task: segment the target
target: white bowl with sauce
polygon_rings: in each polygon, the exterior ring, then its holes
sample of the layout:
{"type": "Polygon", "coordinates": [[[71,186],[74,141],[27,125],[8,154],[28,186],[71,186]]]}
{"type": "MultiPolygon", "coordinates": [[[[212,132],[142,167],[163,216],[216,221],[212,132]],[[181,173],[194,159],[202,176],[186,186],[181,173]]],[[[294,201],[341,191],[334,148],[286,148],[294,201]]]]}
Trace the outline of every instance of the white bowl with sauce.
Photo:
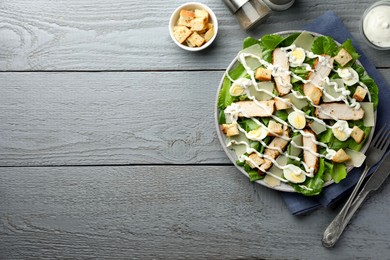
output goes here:
{"type": "Polygon", "coordinates": [[[372,47],[379,50],[390,50],[390,0],[384,0],[376,2],[372,5],[365,11],[361,20],[361,32],[364,38],[368,43],[372,47]]]}

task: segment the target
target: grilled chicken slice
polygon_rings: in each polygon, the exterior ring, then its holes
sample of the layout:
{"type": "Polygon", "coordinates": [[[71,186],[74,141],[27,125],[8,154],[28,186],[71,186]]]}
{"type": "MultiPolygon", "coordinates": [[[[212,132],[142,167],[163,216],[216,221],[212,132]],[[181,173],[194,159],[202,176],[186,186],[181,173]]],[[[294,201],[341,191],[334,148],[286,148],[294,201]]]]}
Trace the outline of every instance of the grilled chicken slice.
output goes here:
{"type": "Polygon", "coordinates": [[[322,56],[324,60],[319,61],[319,59],[317,59],[317,60],[314,67],[314,72],[309,73],[309,79],[308,77],[309,82],[304,84],[303,87],[303,91],[306,96],[316,105],[318,105],[323,94],[321,89],[320,88],[322,85],[324,80],[330,73],[333,67],[333,63],[334,59],[328,55],[324,55],[322,56]]]}
{"type": "Polygon", "coordinates": [[[316,107],[315,113],[316,117],[320,118],[321,119],[332,119],[336,118],[342,120],[358,120],[363,118],[364,116],[364,111],[362,108],[356,109],[349,107],[347,104],[343,103],[322,103],[317,109],[316,107]]]}
{"type": "MultiPolygon", "coordinates": [[[[267,148],[265,149],[264,154],[265,155],[273,159],[276,159],[280,154],[281,153],[277,150],[271,149],[273,146],[274,147],[280,148],[283,152],[287,146],[289,142],[280,137],[275,137],[271,142],[269,145],[271,148],[267,148]]],[[[266,158],[264,158],[264,160],[263,165],[262,163],[260,167],[261,171],[267,171],[272,165],[272,161],[266,158]]],[[[287,127],[285,126],[283,130],[283,136],[288,137],[289,137],[289,132],[287,127]]]]}
{"type": "Polygon", "coordinates": [[[314,169],[314,173],[318,172],[319,162],[319,158],[315,155],[310,152],[311,151],[315,153],[317,153],[317,143],[313,142],[312,138],[316,139],[315,135],[314,134],[311,130],[305,128],[304,133],[310,136],[303,136],[302,140],[303,142],[303,147],[305,148],[303,151],[303,158],[305,163],[308,167],[310,169],[314,169]],[[309,151],[305,150],[307,149],[311,150],[309,151]]]}
{"type": "Polygon", "coordinates": [[[238,105],[241,112],[237,115],[240,117],[269,117],[274,111],[274,100],[270,100],[266,101],[257,101],[259,102],[251,101],[241,101],[234,103],[238,105]]]}
{"type": "Polygon", "coordinates": [[[281,49],[282,48],[278,48],[274,50],[273,55],[273,65],[278,67],[277,68],[276,73],[275,71],[273,75],[276,85],[276,89],[280,95],[280,96],[284,96],[290,92],[292,87],[291,82],[291,77],[289,73],[289,64],[287,52],[281,49]]]}

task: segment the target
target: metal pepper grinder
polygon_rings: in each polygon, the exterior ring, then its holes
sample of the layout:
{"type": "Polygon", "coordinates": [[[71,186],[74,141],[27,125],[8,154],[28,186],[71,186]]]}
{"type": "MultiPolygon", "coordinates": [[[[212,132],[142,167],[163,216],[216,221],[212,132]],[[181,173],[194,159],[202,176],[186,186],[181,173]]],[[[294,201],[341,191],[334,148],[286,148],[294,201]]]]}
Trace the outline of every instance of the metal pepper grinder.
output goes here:
{"type": "Polygon", "coordinates": [[[270,15],[271,9],[261,0],[222,0],[225,4],[235,16],[243,29],[247,30],[256,24],[262,22],[270,15]]]}
{"type": "Polygon", "coordinates": [[[289,8],[294,4],[295,0],[262,0],[274,11],[281,11],[285,10],[289,8]]]}

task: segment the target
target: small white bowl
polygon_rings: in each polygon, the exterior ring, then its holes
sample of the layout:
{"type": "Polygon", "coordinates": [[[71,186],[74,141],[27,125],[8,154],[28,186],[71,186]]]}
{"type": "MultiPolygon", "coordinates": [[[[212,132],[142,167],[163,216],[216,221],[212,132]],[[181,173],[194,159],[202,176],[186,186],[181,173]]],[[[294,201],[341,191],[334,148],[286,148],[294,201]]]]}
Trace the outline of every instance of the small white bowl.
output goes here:
{"type": "Polygon", "coordinates": [[[210,46],[215,39],[217,35],[218,31],[218,22],[215,14],[209,7],[204,4],[197,2],[189,2],[182,5],[175,9],[175,10],[172,14],[169,21],[169,32],[172,39],[176,44],[177,45],[181,48],[188,51],[200,51],[210,46]],[[212,38],[207,42],[201,46],[199,47],[190,47],[180,43],[176,40],[173,34],[173,29],[175,25],[176,25],[180,15],[180,11],[183,9],[190,10],[201,9],[205,10],[209,13],[210,19],[210,23],[212,23],[214,27],[214,34],[212,38]]]}
{"type": "MultiPolygon", "coordinates": [[[[373,35],[372,34],[371,39],[366,35],[365,28],[366,17],[373,9],[386,7],[390,7],[390,0],[383,0],[377,2],[373,4],[365,10],[361,19],[360,24],[360,31],[364,39],[369,45],[369,46],[378,50],[390,50],[390,46],[381,46],[376,44],[375,40],[378,40],[374,37],[378,35],[373,35]]],[[[375,23],[368,27],[371,28],[376,28],[381,24],[375,24],[375,23]]],[[[378,18],[378,20],[376,21],[384,22],[383,19],[378,18]]],[[[389,31],[387,34],[385,33],[382,35],[389,35],[389,31]]]]}

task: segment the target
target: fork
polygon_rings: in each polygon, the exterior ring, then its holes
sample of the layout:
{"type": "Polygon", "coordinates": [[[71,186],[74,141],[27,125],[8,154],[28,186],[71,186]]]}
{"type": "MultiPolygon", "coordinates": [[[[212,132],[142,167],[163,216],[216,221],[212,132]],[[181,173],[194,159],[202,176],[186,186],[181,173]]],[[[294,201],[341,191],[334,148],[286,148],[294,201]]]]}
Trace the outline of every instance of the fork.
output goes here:
{"type": "Polygon", "coordinates": [[[364,170],[355,187],[352,193],[347,201],[339,213],[326,229],[323,235],[322,243],[324,247],[331,247],[335,245],[348,223],[350,219],[346,217],[350,209],[350,207],[355,198],[358,191],[370,168],[380,161],[389,146],[390,142],[390,128],[386,123],[379,131],[372,141],[367,151],[367,156],[365,162],[365,166],[364,170]]]}

